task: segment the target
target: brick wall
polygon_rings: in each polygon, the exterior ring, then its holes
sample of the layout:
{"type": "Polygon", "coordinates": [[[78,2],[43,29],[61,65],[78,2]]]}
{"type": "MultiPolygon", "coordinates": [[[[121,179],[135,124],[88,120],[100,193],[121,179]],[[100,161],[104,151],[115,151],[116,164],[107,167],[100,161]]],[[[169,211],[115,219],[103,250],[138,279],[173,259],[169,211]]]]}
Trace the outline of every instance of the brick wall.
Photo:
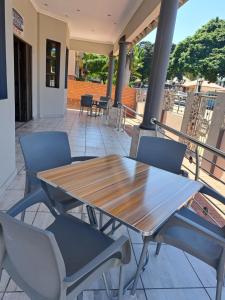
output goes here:
{"type": "MultiPolygon", "coordinates": [[[[82,81],[78,81],[74,80],[70,77],[69,76],[68,83],[68,97],[67,95],[68,101],[67,101],[69,109],[70,108],[79,108],[81,95],[88,94],[94,95],[94,99],[98,99],[101,96],[105,96],[106,94],[106,87],[108,87],[104,84],[95,83],[82,81]]],[[[136,92],[135,88],[125,87],[123,91],[122,98],[122,103],[135,110],[136,108],[136,92]]],[[[115,86],[113,86],[112,93],[112,98],[114,99],[115,90],[115,86]]]]}

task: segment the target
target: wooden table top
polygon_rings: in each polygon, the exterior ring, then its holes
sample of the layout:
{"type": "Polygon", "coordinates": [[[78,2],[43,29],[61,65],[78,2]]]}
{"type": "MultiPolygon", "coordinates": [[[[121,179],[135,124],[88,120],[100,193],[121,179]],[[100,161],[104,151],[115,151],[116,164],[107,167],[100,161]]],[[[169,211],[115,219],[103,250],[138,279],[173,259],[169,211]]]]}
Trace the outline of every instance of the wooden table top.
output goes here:
{"type": "Polygon", "coordinates": [[[87,161],[61,167],[38,173],[38,178],[55,187],[59,188],[75,198],[95,208],[99,209],[145,235],[152,235],[155,231],[164,222],[179,208],[181,207],[202,188],[203,184],[181,176],[126,158],[115,155],[108,156],[94,159],[87,161]]]}

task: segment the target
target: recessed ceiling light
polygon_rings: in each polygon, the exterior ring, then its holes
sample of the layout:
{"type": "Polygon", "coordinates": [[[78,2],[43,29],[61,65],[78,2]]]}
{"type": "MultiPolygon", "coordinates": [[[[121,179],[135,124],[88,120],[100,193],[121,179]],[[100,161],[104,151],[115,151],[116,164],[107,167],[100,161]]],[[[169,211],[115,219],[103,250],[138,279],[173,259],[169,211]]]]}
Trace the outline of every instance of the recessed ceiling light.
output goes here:
{"type": "Polygon", "coordinates": [[[108,17],[111,17],[111,14],[107,14],[108,17]]]}

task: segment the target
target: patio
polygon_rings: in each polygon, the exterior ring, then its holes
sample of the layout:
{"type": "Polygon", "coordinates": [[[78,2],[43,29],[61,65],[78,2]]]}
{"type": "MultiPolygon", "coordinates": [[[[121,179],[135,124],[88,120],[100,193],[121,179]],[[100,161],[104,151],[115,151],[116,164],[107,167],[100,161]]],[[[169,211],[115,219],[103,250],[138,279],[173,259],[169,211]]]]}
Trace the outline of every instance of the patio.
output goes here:
{"type": "MultiPolygon", "coordinates": [[[[48,118],[31,121],[16,129],[16,145],[17,165],[18,175],[0,199],[0,209],[4,211],[13,205],[18,200],[23,197],[25,178],[24,164],[18,140],[19,136],[31,132],[58,130],[67,132],[69,136],[72,156],[89,155],[93,155],[102,156],[114,153],[122,155],[128,155],[131,141],[130,137],[124,132],[120,132],[105,125],[105,117],[87,117],[86,112],[79,116],[79,112],[75,110],[67,110],[64,118],[48,118]]],[[[197,299],[199,300],[214,299],[215,295],[216,278],[214,270],[198,260],[183,252],[167,245],[163,245],[162,250],[158,257],[154,257],[155,245],[151,243],[150,252],[150,261],[145,271],[142,275],[138,287],[136,299],[145,300],[149,299],[154,300],[197,299]]],[[[129,236],[132,242],[133,257],[131,263],[126,268],[126,279],[128,280],[135,270],[140,253],[142,240],[140,236],[133,231],[123,226],[116,232],[115,236],[117,237],[122,234],[129,236]]],[[[24,299],[28,299],[26,295],[22,292],[8,276],[4,271],[0,285],[1,299],[24,299]]],[[[26,221],[35,225],[41,228],[47,227],[51,220],[51,216],[43,205],[38,205],[29,210],[26,214],[26,221]]],[[[84,299],[96,300],[107,299],[102,280],[92,284],[87,291],[84,292],[84,299]]],[[[116,289],[118,285],[118,275],[115,269],[108,276],[110,280],[112,289],[116,289]]],[[[74,209],[72,213],[80,218],[81,214],[79,209],[74,209]]],[[[126,299],[132,299],[128,295],[126,299]]],[[[222,298],[225,299],[225,293],[222,298]]]]}

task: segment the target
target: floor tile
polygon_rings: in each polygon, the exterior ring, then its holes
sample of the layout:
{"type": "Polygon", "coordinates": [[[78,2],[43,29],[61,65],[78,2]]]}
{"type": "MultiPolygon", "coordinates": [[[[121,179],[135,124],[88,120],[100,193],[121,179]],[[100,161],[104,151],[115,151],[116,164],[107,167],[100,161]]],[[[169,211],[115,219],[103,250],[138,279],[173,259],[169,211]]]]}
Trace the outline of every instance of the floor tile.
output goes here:
{"type": "MultiPolygon", "coordinates": [[[[183,252],[173,247],[163,244],[159,255],[155,257],[155,245],[150,244],[149,249],[149,261],[147,266],[144,272],[141,276],[145,288],[175,288],[198,287],[202,287],[202,285],[192,268],[186,257],[183,252]]],[[[142,245],[134,244],[135,256],[139,258],[142,247],[142,245]]]]}
{"type": "Polygon", "coordinates": [[[188,254],[186,254],[190,262],[198,276],[205,287],[216,287],[216,273],[215,269],[214,269],[205,263],[194,257],[188,254]]]}
{"type": "Polygon", "coordinates": [[[162,289],[146,290],[147,300],[210,300],[210,299],[205,290],[202,288],[198,289],[194,288],[192,289],[162,289]]]}
{"type": "Polygon", "coordinates": [[[24,191],[22,190],[6,190],[3,194],[0,199],[0,210],[6,210],[13,206],[16,203],[21,199],[22,199],[24,195],[24,191]]]}
{"type": "MultiPolygon", "coordinates": [[[[208,288],[206,289],[211,299],[212,300],[214,300],[216,296],[216,288],[208,288]]],[[[221,300],[225,300],[225,287],[224,287],[222,292],[222,296],[221,300]]]]}
{"type": "Polygon", "coordinates": [[[6,293],[4,296],[3,300],[30,300],[30,299],[25,293],[21,292],[8,292],[10,293],[6,293]]]}
{"type": "MultiPolygon", "coordinates": [[[[83,294],[83,300],[106,300],[108,299],[107,295],[105,291],[85,291],[83,294]]],[[[131,298],[131,296],[127,295],[124,296],[123,300],[146,300],[146,298],[145,294],[143,290],[138,290],[135,296],[131,298]]]]}

